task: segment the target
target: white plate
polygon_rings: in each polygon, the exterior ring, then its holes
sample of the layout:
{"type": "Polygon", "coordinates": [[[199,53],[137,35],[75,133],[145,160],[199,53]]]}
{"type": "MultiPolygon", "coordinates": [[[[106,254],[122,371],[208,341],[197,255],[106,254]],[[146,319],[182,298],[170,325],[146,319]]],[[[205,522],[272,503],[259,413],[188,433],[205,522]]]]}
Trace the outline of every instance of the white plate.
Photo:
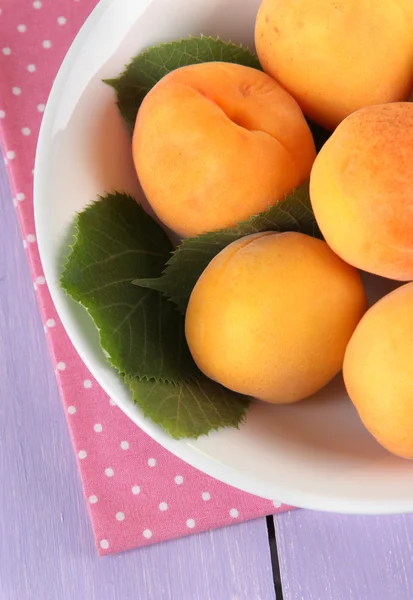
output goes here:
{"type": "MultiPolygon", "coordinates": [[[[304,507],[333,511],[367,513],[407,512],[413,510],[413,463],[395,457],[384,451],[364,429],[338,380],[312,400],[290,407],[274,407],[258,404],[253,407],[242,429],[225,429],[194,441],[175,441],[142,415],[114,372],[108,365],[98,343],[97,333],[87,313],[59,289],[59,278],[69,232],[75,214],[105,190],[119,189],[139,194],[131,159],[130,141],[118,115],[113,91],[100,80],[118,75],[130,58],[150,45],[192,34],[220,35],[224,39],[253,45],[254,20],[260,0],[102,0],[79,33],[62,66],[53,88],[44,117],[38,147],[35,172],[35,213],[38,242],[46,278],[59,315],[76,349],[98,382],[132,420],[167,449],[199,469],[231,485],[266,498],[304,507]]],[[[389,286],[386,282],[375,281],[375,286],[389,286]]]]}

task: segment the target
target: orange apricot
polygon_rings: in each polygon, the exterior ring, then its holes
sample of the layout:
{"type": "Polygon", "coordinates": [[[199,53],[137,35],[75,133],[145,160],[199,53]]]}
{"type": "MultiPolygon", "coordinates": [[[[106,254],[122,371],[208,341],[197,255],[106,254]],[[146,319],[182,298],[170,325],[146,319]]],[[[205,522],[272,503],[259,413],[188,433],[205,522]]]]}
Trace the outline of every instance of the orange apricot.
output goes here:
{"type": "Polygon", "coordinates": [[[359,323],[349,343],[345,356],[343,371],[346,388],[365,426],[381,445],[394,454],[407,458],[413,458],[413,307],[413,283],[409,283],[390,293],[370,308],[359,323]]]}
{"type": "Polygon", "coordinates": [[[274,77],[297,100],[306,116],[328,129],[334,129],[343,119],[356,110],[368,105],[407,100],[413,85],[413,2],[409,0],[263,0],[257,16],[255,40],[258,56],[265,72],[274,77]]]}
{"type": "Polygon", "coordinates": [[[343,121],[323,147],[314,164],[310,182],[311,201],[318,224],[328,244],[343,260],[363,270],[392,279],[406,281],[413,280],[413,103],[395,103],[386,105],[367,107],[356,112],[343,121]]]}
{"type": "Polygon", "coordinates": [[[308,179],[315,156],[314,142],[309,128],[297,103],[278,83],[261,71],[236,64],[211,62],[183,67],[168,74],[147,94],[139,110],[133,137],[133,156],[137,173],[147,199],[160,220],[180,236],[186,237],[234,225],[269,207],[308,179]]]}
{"type": "Polygon", "coordinates": [[[186,316],[186,338],[193,357],[200,370],[211,379],[234,391],[254,397],[270,403],[290,403],[298,401],[314,393],[326,384],[340,371],[347,344],[366,307],[366,300],[363,286],[358,272],[335,255],[323,241],[295,232],[280,233],[266,232],[244,237],[229,245],[212,260],[197,282],[191,295],[186,316]]]}

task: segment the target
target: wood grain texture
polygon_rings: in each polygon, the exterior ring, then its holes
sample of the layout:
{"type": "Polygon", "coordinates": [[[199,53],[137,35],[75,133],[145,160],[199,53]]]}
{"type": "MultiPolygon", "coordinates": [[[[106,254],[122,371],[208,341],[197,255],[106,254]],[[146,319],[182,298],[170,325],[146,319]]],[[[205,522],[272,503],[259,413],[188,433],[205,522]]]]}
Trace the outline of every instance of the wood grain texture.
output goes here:
{"type": "Polygon", "coordinates": [[[387,516],[360,516],[338,515],[301,510],[278,515],[274,518],[284,600],[411,600],[413,596],[413,515],[387,516]]]}
{"type": "Polygon", "coordinates": [[[40,318],[14,209],[4,170],[3,161],[0,154],[0,508],[0,600],[275,600],[266,525],[264,519],[182,539],[107,558],[98,558],[82,492],[75,461],[40,318]]]}

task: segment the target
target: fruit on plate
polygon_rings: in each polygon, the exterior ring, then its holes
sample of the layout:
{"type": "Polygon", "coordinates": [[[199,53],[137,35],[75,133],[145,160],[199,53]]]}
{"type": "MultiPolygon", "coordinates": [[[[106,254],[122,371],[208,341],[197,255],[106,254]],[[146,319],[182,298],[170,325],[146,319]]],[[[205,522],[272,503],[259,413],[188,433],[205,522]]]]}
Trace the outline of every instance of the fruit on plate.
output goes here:
{"type": "Polygon", "coordinates": [[[308,179],[315,156],[314,142],[309,128],[298,104],[277,82],[259,70],[235,64],[211,62],[192,65],[172,71],[156,84],[144,99],[138,113],[133,138],[133,157],[138,176],[148,201],[158,217],[165,225],[183,238],[231,226],[265,210],[308,179]]]}
{"type": "Polygon", "coordinates": [[[359,273],[334,254],[325,242],[297,232],[278,233],[266,232],[244,237],[229,245],[216,256],[207,267],[193,289],[186,314],[186,338],[194,360],[205,375],[232,390],[272,403],[292,403],[313,394],[331,380],[341,369],[346,346],[366,307],[366,299],[359,273]]]}
{"type": "Polygon", "coordinates": [[[263,0],[256,20],[256,46],[259,59],[265,71],[272,76],[294,96],[307,116],[328,129],[334,129],[343,119],[356,110],[368,105],[407,100],[413,85],[413,2],[409,0],[263,0]]]}
{"type": "Polygon", "coordinates": [[[365,426],[381,445],[391,452],[405,458],[413,458],[413,307],[413,283],[409,283],[395,290],[380,300],[370,308],[361,320],[350,341],[345,356],[343,371],[346,388],[365,426]]]}
{"type": "Polygon", "coordinates": [[[328,244],[343,260],[363,270],[395,280],[408,281],[413,279],[413,103],[395,103],[364,108],[350,116],[339,126],[318,155],[311,175],[310,192],[313,209],[319,226],[328,244]]]}

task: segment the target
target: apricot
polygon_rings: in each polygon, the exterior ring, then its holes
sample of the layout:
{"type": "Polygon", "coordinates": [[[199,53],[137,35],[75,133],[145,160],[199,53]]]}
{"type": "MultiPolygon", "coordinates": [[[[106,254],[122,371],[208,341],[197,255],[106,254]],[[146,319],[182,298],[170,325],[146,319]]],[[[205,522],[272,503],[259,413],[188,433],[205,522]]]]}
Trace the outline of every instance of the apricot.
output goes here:
{"type": "Polygon", "coordinates": [[[296,102],[282,87],[266,74],[253,68],[232,64],[212,62],[183,67],[168,74],[147,94],[138,113],[133,139],[133,156],[137,173],[147,199],[160,220],[182,238],[234,225],[269,207],[308,179],[315,156],[314,141],[304,117],[296,102]]]}
{"type": "Polygon", "coordinates": [[[191,295],[186,316],[186,338],[194,360],[205,375],[232,390],[271,403],[293,403],[315,393],[340,371],[347,344],[366,307],[365,293],[358,272],[335,255],[323,241],[295,232],[279,233],[265,232],[244,237],[229,245],[212,260],[196,284],[191,295]]]}
{"type": "Polygon", "coordinates": [[[369,309],[358,325],[349,343],[345,356],[343,371],[346,388],[365,426],[381,445],[394,454],[407,458],[413,458],[413,307],[413,283],[409,283],[397,289],[384,297],[369,309]]]}
{"type": "Polygon", "coordinates": [[[311,201],[318,224],[328,244],[343,260],[363,270],[392,279],[406,281],[413,280],[413,103],[396,103],[364,108],[347,118],[337,129],[321,150],[314,164],[310,182],[311,201]]]}
{"type": "Polygon", "coordinates": [[[413,85],[413,2],[409,0],[263,0],[257,16],[255,39],[257,52],[264,71],[274,77],[296,99],[307,116],[328,129],[334,129],[343,119],[356,110],[369,105],[407,100],[413,85]]]}

